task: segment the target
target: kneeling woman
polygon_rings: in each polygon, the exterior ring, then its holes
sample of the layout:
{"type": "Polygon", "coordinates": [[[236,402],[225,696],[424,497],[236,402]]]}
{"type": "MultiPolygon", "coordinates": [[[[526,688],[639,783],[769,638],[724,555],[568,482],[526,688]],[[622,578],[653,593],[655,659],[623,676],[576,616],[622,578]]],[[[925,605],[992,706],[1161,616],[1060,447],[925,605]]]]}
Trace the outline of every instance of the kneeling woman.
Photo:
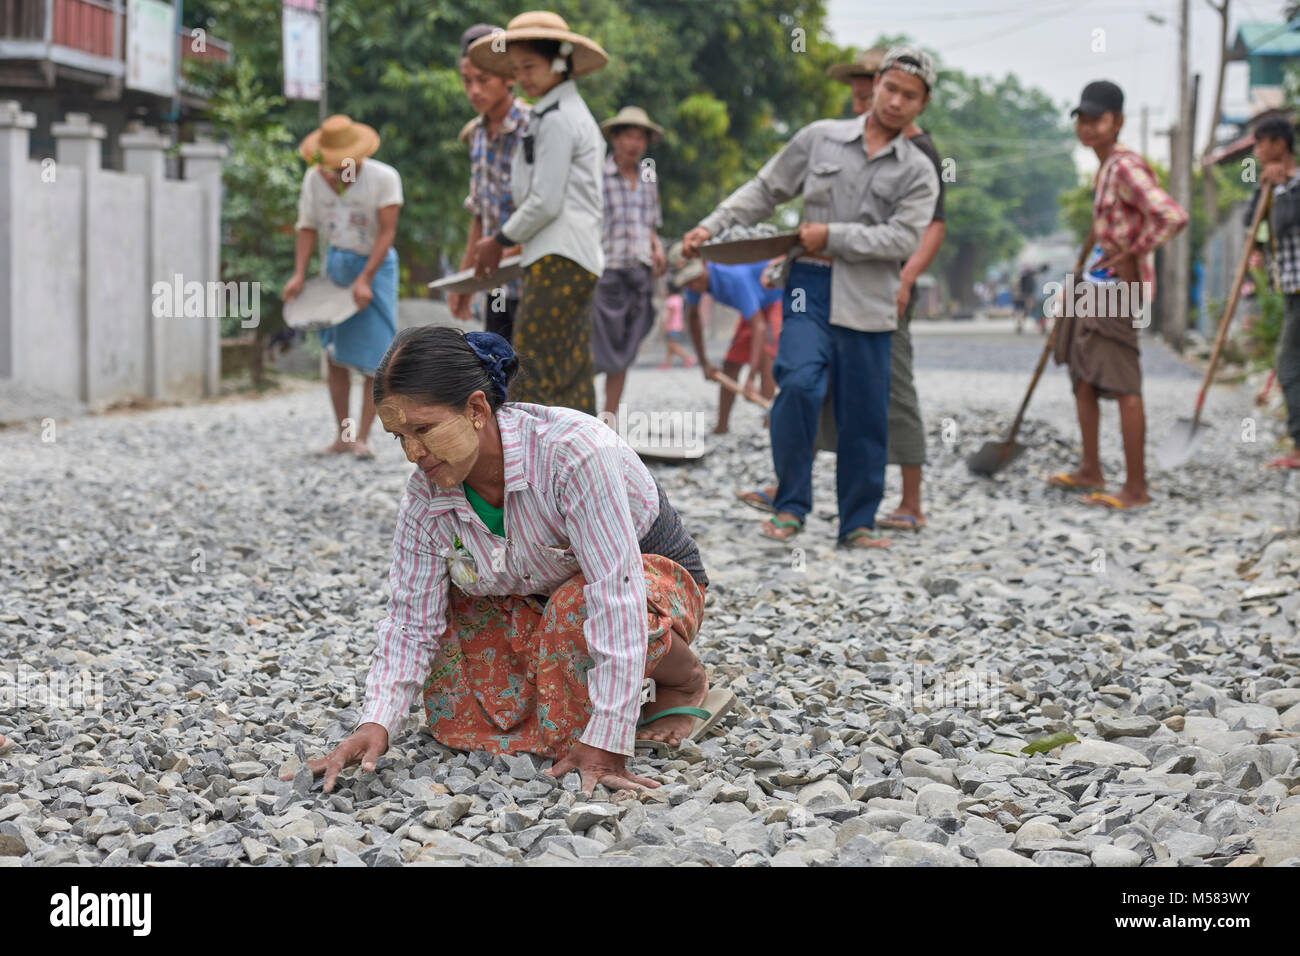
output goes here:
{"type": "Polygon", "coordinates": [[[600,783],[611,789],[658,785],[625,768],[637,737],[668,747],[719,719],[734,699],[727,691],[710,695],[705,671],[689,646],[699,630],[707,581],[696,544],[635,452],[601,421],[569,408],[505,402],[519,362],[507,341],[491,333],[422,326],[400,332],[374,375],[374,398],[380,420],[416,466],[399,507],[390,576],[391,598],[368,676],[361,725],[328,756],[309,764],[331,790],[339,769],[358,760],[369,770],[404,723],[412,702],[422,694],[427,727],[434,738],[451,748],[554,757],[551,775],[580,770],[585,791],[600,783]],[[642,679],[654,674],[657,699],[641,708],[642,679]]]}

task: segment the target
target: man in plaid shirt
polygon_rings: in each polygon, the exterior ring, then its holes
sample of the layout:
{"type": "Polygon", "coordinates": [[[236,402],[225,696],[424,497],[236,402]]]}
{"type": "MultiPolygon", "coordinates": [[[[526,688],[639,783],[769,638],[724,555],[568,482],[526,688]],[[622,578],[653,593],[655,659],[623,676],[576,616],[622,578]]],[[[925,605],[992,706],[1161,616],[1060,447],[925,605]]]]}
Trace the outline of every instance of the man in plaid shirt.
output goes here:
{"type": "MultiPolygon", "coordinates": [[[[513,82],[480,69],[472,64],[466,52],[471,42],[500,29],[487,24],[478,24],[466,30],[461,39],[460,73],[467,96],[478,115],[467,128],[471,165],[470,190],[463,206],[473,215],[467,247],[460,266],[462,270],[476,266],[474,251],[481,237],[495,235],[514,211],[511,189],[511,165],[515,150],[525,130],[530,112],[529,106],[513,94],[513,82]]],[[[510,340],[521,290],[521,280],[514,280],[487,293],[485,305],[485,328],[510,340]]],[[[453,317],[464,320],[470,317],[471,294],[451,293],[447,300],[453,317]]]]}
{"type": "Polygon", "coordinates": [[[1123,122],[1123,92],[1113,82],[1095,81],[1084,88],[1079,105],[1074,109],[1076,135],[1082,145],[1092,148],[1101,164],[1094,180],[1093,220],[1086,246],[1101,250],[1085,277],[1078,277],[1074,286],[1081,301],[1063,301],[1057,321],[1056,364],[1068,364],[1075,396],[1082,443],[1081,463],[1074,472],[1057,472],[1047,480],[1051,485],[1085,491],[1083,502],[1124,511],[1150,503],[1145,475],[1145,415],[1141,392],[1138,328],[1145,327],[1155,287],[1153,250],[1187,225],[1188,215],[1159,185],[1142,155],[1116,142],[1123,122]],[[1114,399],[1119,407],[1126,470],[1125,482],[1117,494],[1106,494],[1098,447],[1101,398],[1114,399]],[[1087,298],[1096,304],[1081,308],[1087,298]]]}
{"type": "Polygon", "coordinates": [[[1271,186],[1273,195],[1269,226],[1276,241],[1276,263],[1279,286],[1284,295],[1284,317],[1276,355],[1276,376],[1282,390],[1288,417],[1288,430],[1293,446],[1289,453],[1269,463],[1270,468],[1300,468],[1300,171],[1294,157],[1294,126],[1285,118],[1273,117],[1260,123],[1255,132],[1254,154],[1259,168],[1259,186],[1246,213],[1246,222],[1250,223],[1262,189],[1271,186]]]}
{"type": "Polygon", "coordinates": [[[652,302],[653,279],[663,274],[667,264],[656,230],[663,224],[657,181],[652,163],[643,160],[647,148],[662,136],[662,130],[641,108],[629,105],[599,125],[612,148],[604,166],[602,245],[606,263],[592,299],[591,347],[595,373],[606,375],[604,411],[616,416],[627,373],[654,321],[652,302]]]}

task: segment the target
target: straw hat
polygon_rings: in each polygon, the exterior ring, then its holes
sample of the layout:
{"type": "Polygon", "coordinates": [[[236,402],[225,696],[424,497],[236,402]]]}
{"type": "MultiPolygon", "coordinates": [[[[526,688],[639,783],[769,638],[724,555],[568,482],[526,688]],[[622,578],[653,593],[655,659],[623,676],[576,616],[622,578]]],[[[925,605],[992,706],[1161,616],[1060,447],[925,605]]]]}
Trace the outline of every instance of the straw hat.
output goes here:
{"type": "Polygon", "coordinates": [[[481,37],[471,44],[468,51],[469,58],[475,66],[501,76],[511,76],[512,72],[505,48],[509,43],[524,40],[554,40],[572,45],[573,77],[580,77],[597,71],[608,63],[608,55],[595,41],[569,30],[566,21],[557,14],[547,11],[530,11],[517,16],[510,21],[505,31],[481,37]]]}
{"type": "Polygon", "coordinates": [[[310,164],[318,150],[325,166],[337,167],[346,159],[359,160],[374,154],[381,141],[375,129],[365,124],[354,122],[347,115],[337,114],[326,119],[322,125],[303,139],[299,147],[300,155],[310,164]]]}
{"type": "Polygon", "coordinates": [[[636,126],[645,129],[650,135],[650,142],[662,138],[663,128],[651,121],[647,114],[642,108],[634,106],[623,106],[616,115],[600,123],[600,127],[607,140],[611,140],[614,129],[623,126],[636,126]]]}
{"type": "Polygon", "coordinates": [[[879,72],[886,52],[885,48],[879,47],[874,47],[860,53],[854,62],[846,64],[837,64],[828,68],[827,73],[831,78],[843,83],[849,83],[853,77],[858,76],[872,77],[879,72]]]}
{"type": "Polygon", "coordinates": [[[684,256],[682,240],[677,240],[668,249],[665,256],[668,270],[671,274],[671,283],[675,288],[680,288],[704,274],[706,270],[705,262],[698,256],[689,259],[684,256]]]}

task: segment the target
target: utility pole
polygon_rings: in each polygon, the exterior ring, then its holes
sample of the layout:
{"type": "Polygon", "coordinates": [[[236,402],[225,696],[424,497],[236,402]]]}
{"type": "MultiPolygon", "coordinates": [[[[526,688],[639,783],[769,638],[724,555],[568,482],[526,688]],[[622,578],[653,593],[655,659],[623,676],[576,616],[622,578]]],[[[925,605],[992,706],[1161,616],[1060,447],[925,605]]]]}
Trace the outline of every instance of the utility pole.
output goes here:
{"type": "Polygon", "coordinates": [[[1143,103],[1140,113],[1140,137],[1141,151],[1144,158],[1149,157],[1149,142],[1148,135],[1149,113],[1149,107],[1143,103]]]}
{"type": "MultiPolygon", "coordinates": [[[[1191,197],[1192,118],[1190,114],[1189,63],[1189,47],[1190,29],[1189,0],[1180,0],[1178,75],[1178,107],[1177,134],[1171,141],[1170,185],[1174,200],[1190,215],[1191,197]]],[[[1188,229],[1184,229],[1166,245],[1167,258],[1172,260],[1168,271],[1171,284],[1163,289],[1163,295],[1170,307],[1166,313],[1168,320],[1164,331],[1167,341],[1178,351],[1182,351],[1188,319],[1190,264],[1190,237],[1188,229]]]]}
{"type": "Polygon", "coordinates": [[[320,96],[318,102],[320,124],[323,124],[328,115],[327,92],[328,60],[328,0],[319,0],[320,34],[320,61],[321,83],[320,96]]]}

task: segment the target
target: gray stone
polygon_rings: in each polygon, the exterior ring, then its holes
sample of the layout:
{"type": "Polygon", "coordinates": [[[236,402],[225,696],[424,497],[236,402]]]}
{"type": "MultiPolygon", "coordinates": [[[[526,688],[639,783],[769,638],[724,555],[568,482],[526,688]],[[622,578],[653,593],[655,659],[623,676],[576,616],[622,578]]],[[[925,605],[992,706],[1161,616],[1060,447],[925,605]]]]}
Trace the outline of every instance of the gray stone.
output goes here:
{"type": "Polygon", "coordinates": [[[1042,865],[1011,850],[995,848],[986,850],[978,855],[978,866],[983,867],[1037,867],[1042,865]]]}
{"type": "Polygon", "coordinates": [[[1150,767],[1151,763],[1147,757],[1137,751],[1119,744],[1089,739],[1065,746],[1061,751],[1061,759],[1067,762],[1095,766],[1110,766],[1143,768],[1150,767]]]}
{"type": "Polygon", "coordinates": [[[806,785],[800,789],[797,798],[798,803],[811,809],[842,804],[850,800],[850,794],[840,783],[828,777],[819,781],[806,785]]]}
{"type": "Polygon", "coordinates": [[[950,786],[939,783],[933,783],[925,786],[919,791],[916,800],[916,813],[923,817],[932,817],[946,811],[955,813],[962,796],[960,791],[950,786]]]}
{"type": "Polygon", "coordinates": [[[1103,844],[1091,850],[1091,859],[1094,866],[1110,868],[1130,868],[1140,866],[1142,857],[1135,852],[1108,844],[1103,844]]]}
{"type": "Polygon", "coordinates": [[[1161,725],[1155,718],[1148,716],[1132,716],[1130,717],[1106,717],[1096,720],[1096,728],[1104,739],[1109,740],[1118,737],[1150,737],[1161,725]]]}
{"type": "Polygon", "coordinates": [[[1092,865],[1089,855],[1055,850],[1041,850],[1034,853],[1032,857],[1033,861],[1042,867],[1088,867],[1092,865]]]}

